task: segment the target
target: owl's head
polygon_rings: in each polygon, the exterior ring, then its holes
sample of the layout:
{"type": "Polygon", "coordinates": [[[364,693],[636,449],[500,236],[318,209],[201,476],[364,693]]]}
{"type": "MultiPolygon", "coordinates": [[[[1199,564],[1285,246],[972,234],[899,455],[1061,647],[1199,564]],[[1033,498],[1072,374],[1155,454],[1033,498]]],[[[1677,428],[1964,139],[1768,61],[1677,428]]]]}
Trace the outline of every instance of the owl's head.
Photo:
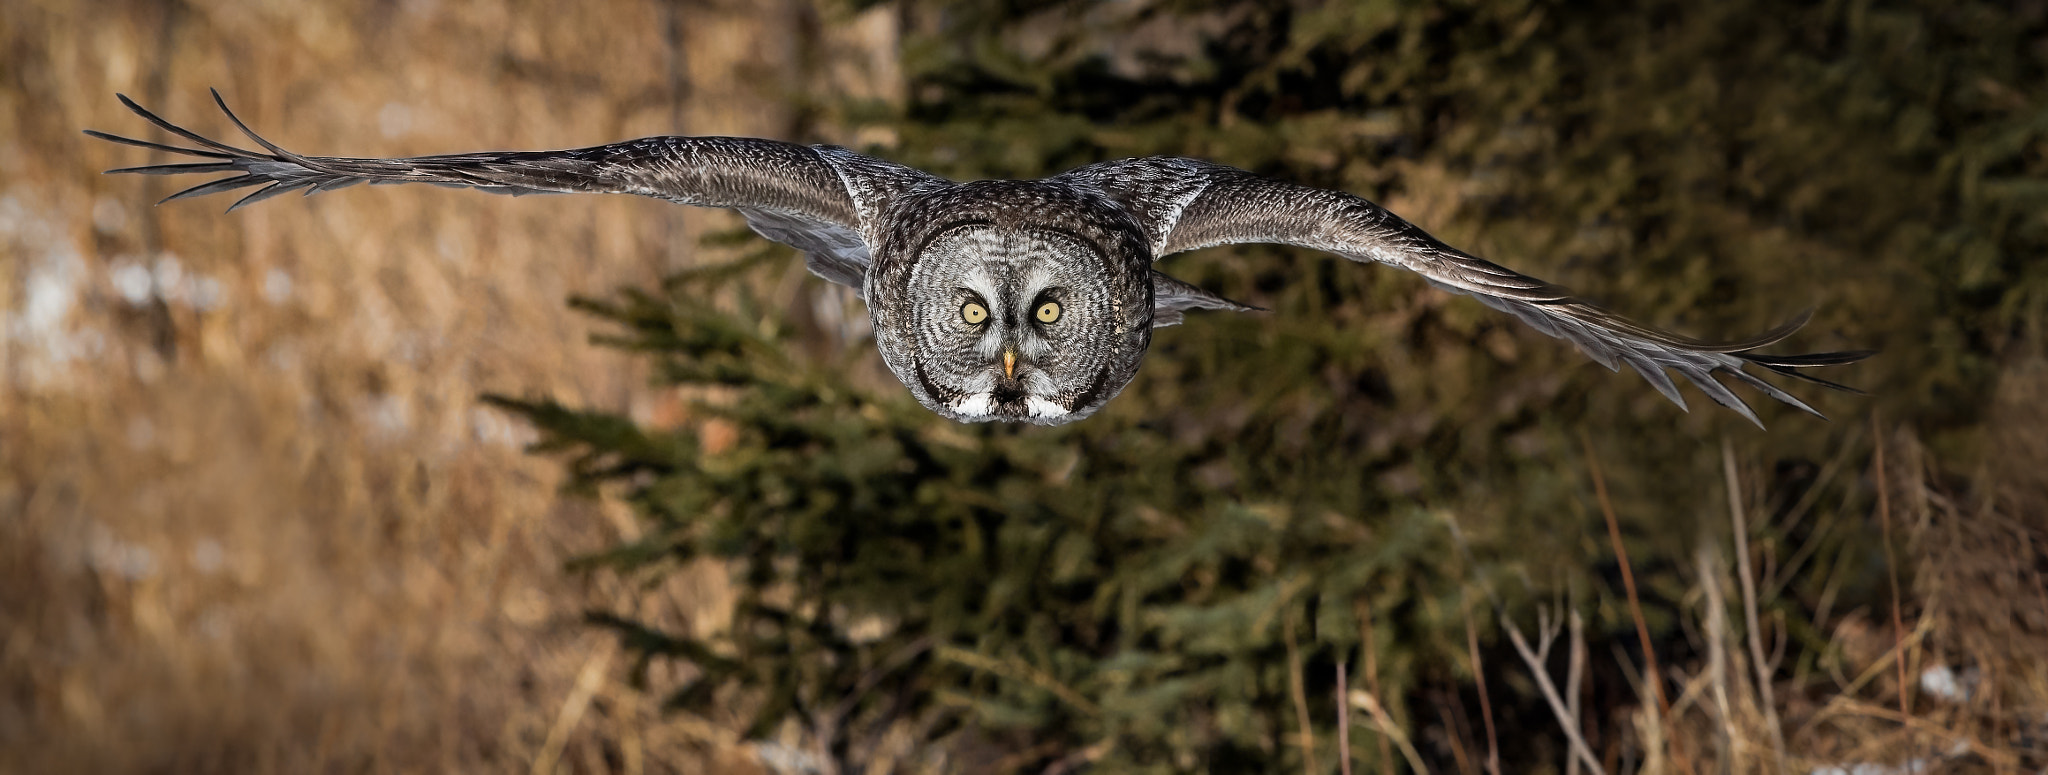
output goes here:
{"type": "Polygon", "coordinates": [[[1034,182],[991,181],[959,187],[939,202],[925,203],[939,219],[902,219],[919,225],[889,237],[869,278],[867,294],[880,350],[892,371],[925,407],[960,422],[1007,421],[1054,425],[1087,417],[1122,390],[1134,375],[1149,344],[1153,301],[1147,250],[1131,226],[1072,192],[1045,189],[1034,182]]]}

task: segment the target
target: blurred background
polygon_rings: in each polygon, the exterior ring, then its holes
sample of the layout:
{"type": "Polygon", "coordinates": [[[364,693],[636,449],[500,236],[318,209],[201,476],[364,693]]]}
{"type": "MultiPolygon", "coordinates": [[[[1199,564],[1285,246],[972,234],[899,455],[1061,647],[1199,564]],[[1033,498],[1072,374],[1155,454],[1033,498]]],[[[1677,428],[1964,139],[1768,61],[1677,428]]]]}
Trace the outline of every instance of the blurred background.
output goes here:
{"type": "Polygon", "coordinates": [[[2041,356],[2048,311],[2048,3],[1266,3],[614,2],[3,2],[0,37],[0,771],[1338,771],[1592,771],[1701,772],[1872,766],[2011,772],[2048,767],[2048,368],[2041,356]],[[1819,375],[1868,389],[1867,398],[1792,385],[1833,421],[1760,404],[1766,433],[1690,391],[1691,412],[1498,314],[1405,277],[1301,251],[1249,246],[1179,256],[1164,270],[1273,313],[1201,316],[1159,333],[1139,380],[1097,418],[1057,429],[953,426],[920,410],[879,364],[858,303],[721,213],[621,197],[501,197],[432,188],[364,187],[222,214],[228,198],[150,205],[183,185],[98,171],[167,159],[83,137],[81,128],[166,140],[114,101],[116,91],[200,133],[236,142],[208,86],[270,140],[306,154],[368,156],[573,147],[657,134],[733,134],[841,144],[958,178],[1037,176],[1122,155],[1186,154],[1371,197],[1461,248],[1577,289],[1639,320],[1709,338],[1745,335],[1817,306],[1785,353],[1880,347],[1877,359],[1819,375]]]}
{"type": "MultiPolygon", "coordinates": [[[[610,643],[580,625],[581,609],[622,592],[563,573],[561,559],[615,541],[627,512],[557,495],[558,466],[520,451],[534,436],[519,420],[479,404],[480,392],[531,393],[656,418],[666,410],[642,363],[587,345],[593,325],[564,305],[568,296],[647,284],[700,260],[699,236],[738,223],[717,213],[624,198],[510,199],[433,190],[304,201],[244,218],[221,216],[226,202],[155,208],[165,182],[97,174],[150,156],[81,136],[84,127],[164,140],[114,100],[116,91],[215,137],[226,127],[205,91],[215,86],[246,119],[296,146],[376,157],[491,147],[571,147],[655,134],[794,135],[807,126],[793,98],[826,62],[854,93],[893,83],[893,21],[887,14],[823,16],[806,3],[622,3],[563,9],[544,3],[8,3],[4,5],[0,306],[6,310],[0,426],[0,611],[6,700],[0,701],[0,767],[16,772],[117,771],[509,770],[574,749],[600,725],[582,709],[602,706],[606,739],[629,739],[676,770],[702,770],[717,746],[675,758],[690,739],[617,681],[610,643]]],[[[717,606],[715,574],[703,589],[679,581],[674,605],[717,606]]]]}

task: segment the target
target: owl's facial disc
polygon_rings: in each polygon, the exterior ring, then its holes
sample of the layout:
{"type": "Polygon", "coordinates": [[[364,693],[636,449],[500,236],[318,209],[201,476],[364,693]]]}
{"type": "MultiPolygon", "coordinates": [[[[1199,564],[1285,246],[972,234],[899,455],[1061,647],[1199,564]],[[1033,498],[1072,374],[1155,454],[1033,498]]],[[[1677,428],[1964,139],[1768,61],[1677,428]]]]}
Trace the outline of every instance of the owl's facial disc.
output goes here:
{"type": "Polygon", "coordinates": [[[1126,314],[1129,302],[1118,303],[1101,249],[1069,233],[1034,229],[1000,229],[985,223],[967,223],[941,232],[926,244],[909,276],[910,336],[915,342],[909,364],[890,357],[890,365],[921,402],[933,411],[960,421],[1020,421],[1052,426],[1084,417],[1119,392],[1131,376],[1149,338],[1143,331],[1135,337],[1126,314]]]}

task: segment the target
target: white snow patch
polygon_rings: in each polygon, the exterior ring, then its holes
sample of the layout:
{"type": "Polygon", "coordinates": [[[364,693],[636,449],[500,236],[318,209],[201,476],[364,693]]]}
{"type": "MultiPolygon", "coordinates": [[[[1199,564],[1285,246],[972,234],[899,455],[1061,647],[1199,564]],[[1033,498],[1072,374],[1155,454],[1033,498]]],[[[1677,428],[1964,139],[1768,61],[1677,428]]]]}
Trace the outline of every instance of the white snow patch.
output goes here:
{"type": "Polygon", "coordinates": [[[153,577],[157,570],[157,563],[152,551],[144,546],[123,541],[103,525],[94,525],[88,548],[88,562],[97,570],[119,576],[131,582],[153,577]]]}
{"type": "Polygon", "coordinates": [[[1952,703],[1959,703],[1969,700],[1980,677],[1977,670],[1970,668],[1959,672],[1946,665],[1936,664],[1928,667],[1922,671],[1919,681],[1921,689],[1927,694],[1952,703]]]}
{"type": "Polygon", "coordinates": [[[532,442],[535,437],[529,428],[513,421],[499,411],[480,406],[471,407],[469,415],[472,433],[477,442],[515,448],[520,448],[532,442]]]}
{"type": "Polygon", "coordinates": [[[130,257],[122,256],[113,260],[109,274],[110,282],[119,296],[126,302],[132,305],[141,305],[152,297],[153,277],[148,269],[130,257]]]}
{"type": "Polygon", "coordinates": [[[33,211],[14,196],[0,197],[0,254],[16,255],[25,269],[20,277],[19,299],[0,298],[0,305],[10,306],[0,318],[0,334],[8,342],[6,362],[7,375],[41,387],[63,378],[69,362],[96,354],[104,345],[104,337],[90,331],[74,331],[73,313],[78,310],[91,276],[76,244],[53,225],[58,219],[49,213],[33,211]]]}
{"type": "Polygon", "coordinates": [[[166,251],[160,253],[152,269],[155,294],[167,302],[183,301],[183,285],[185,278],[185,271],[179,258],[173,253],[166,251]]]}
{"type": "Polygon", "coordinates": [[[127,208],[120,200],[110,196],[101,196],[95,201],[92,211],[92,220],[96,231],[103,234],[115,234],[125,229],[129,218],[127,208]]]}
{"type": "Polygon", "coordinates": [[[225,298],[221,282],[215,278],[198,274],[193,278],[185,295],[187,300],[194,309],[204,313],[220,307],[225,298]]]}
{"type": "Polygon", "coordinates": [[[78,301],[85,274],[85,264],[72,246],[63,243],[44,253],[30,270],[25,286],[25,300],[16,320],[20,336],[44,339],[51,347],[53,356],[59,360],[67,359],[61,340],[65,338],[65,325],[78,301]]]}
{"type": "Polygon", "coordinates": [[[280,268],[271,268],[265,274],[262,290],[263,295],[266,301],[274,305],[281,305],[290,298],[293,288],[293,282],[291,276],[284,270],[280,268]]]}
{"type": "Polygon", "coordinates": [[[199,540],[193,547],[191,561],[194,568],[205,574],[212,574],[221,570],[225,562],[225,553],[220,543],[215,539],[208,537],[199,540]]]}
{"type": "Polygon", "coordinates": [[[381,134],[386,138],[394,138],[403,135],[409,131],[412,125],[412,110],[405,105],[397,102],[388,102],[378,111],[378,123],[381,134]]]}

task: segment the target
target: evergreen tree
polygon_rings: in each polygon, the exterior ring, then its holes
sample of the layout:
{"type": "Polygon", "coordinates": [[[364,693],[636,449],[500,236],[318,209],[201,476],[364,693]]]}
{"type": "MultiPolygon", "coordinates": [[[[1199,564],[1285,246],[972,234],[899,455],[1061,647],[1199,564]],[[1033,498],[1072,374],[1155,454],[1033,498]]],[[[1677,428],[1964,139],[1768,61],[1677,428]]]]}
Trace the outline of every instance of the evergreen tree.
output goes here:
{"type": "MultiPolygon", "coordinates": [[[[1990,3],[1299,3],[958,4],[904,0],[909,103],[901,109],[821,103],[823,110],[895,128],[901,146],[873,152],[957,178],[1038,176],[1122,155],[1185,154],[1368,196],[1477,254],[1576,288],[1638,318],[1708,336],[1748,333],[1810,304],[1821,308],[1799,348],[1885,347],[1886,353],[1840,377],[1877,388],[1872,399],[1823,397],[1834,425],[1761,404],[1769,435],[1720,410],[1682,415],[1633,375],[1614,376],[1511,319],[1397,273],[1297,250],[1250,245],[1174,258],[1173,274],[1275,311],[1263,316],[1200,315],[1158,334],[1141,376],[1098,417],[1060,428],[956,425],[920,409],[902,389],[843,377],[876,368],[870,343],[822,349],[746,279],[796,260],[773,246],[734,266],[682,275],[662,291],[579,303],[620,330],[608,343],[647,353],[665,382],[723,396],[697,410],[737,430],[736,442],[707,450],[696,425],[658,431],[546,401],[497,400],[532,420],[586,488],[613,483],[655,529],[590,561],[623,573],[657,574],[698,556],[730,561],[741,596],[731,631],[704,641],[599,612],[646,659],[684,660],[702,673],[672,704],[757,703],[755,736],[793,717],[854,763],[884,725],[912,720],[927,739],[982,740],[1022,772],[1064,761],[1114,771],[1301,771],[1300,712],[1317,728],[1315,763],[1334,772],[1334,665],[1371,678],[1394,719],[1410,731],[1477,715],[1466,628],[1493,644],[1487,593],[1532,619],[1527,601],[1562,598],[1591,618],[1595,656],[1637,648],[1587,478],[1587,446],[1604,459],[1660,650],[1684,652],[1673,632],[1701,520],[1718,520],[1719,438],[1778,466],[1777,492],[1824,486],[1812,522],[1840,561],[1797,574],[1774,603],[1794,625],[1796,660],[1825,645],[1795,625],[1832,583],[1851,602],[1881,598],[1871,535],[1859,528],[1871,494],[1844,479],[1814,482],[1812,458],[1864,455],[1868,410],[1905,420],[1959,454],[2000,365],[2040,342],[2048,297],[2044,15],[1990,3]]],[[[1503,646],[1488,645],[1489,683],[1510,761],[1562,762],[1563,741],[1503,646]]],[[[1611,663],[1594,684],[1610,702],[1635,698],[1611,663]]],[[[1610,739],[1629,736],[1617,711],[1591,719],[1610,739]]],[[[1417,741],[1426,757],[1449,756],[1442,737],[1417,741]]]]}

